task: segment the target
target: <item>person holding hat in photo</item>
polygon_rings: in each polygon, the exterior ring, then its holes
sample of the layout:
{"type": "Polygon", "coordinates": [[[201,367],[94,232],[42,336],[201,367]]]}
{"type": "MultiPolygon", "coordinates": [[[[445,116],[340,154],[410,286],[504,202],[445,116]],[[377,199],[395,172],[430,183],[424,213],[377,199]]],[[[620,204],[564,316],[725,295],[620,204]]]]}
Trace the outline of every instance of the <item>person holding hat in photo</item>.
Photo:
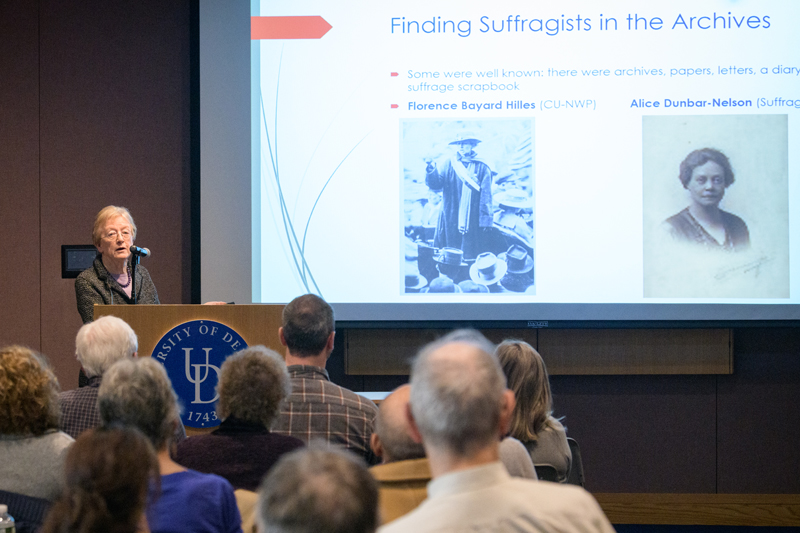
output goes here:
{"type": "Polygon", "coordinates": [[[476,283],[486,286],[490,292],[504,292],[503,287],[498,283],[506,273],[508,268],[506,262],[500,259],[491,252],[486,252],[481,254],[476,258],[475,262],[470,268],[470,278],[476,283]]]}
{"type": "Polygon", "coordinates": [[[441,169],[437,169],[436,162],[427,161],[426,172],[426,184],[431,190],[442,190],[442,206],[433,245],[438,248],[454,248],[462,250],[466,259],[473,259],[483,250],[490,248],[484,244],[488,239],[493,226],[492,214],[492,171],[488,164],[480,159],[474,149],[481,141],[471,134],[463,132],[448,144],[456,147],[456,152],[442,164],[441,169]]]}
{"type": "Polygon", "coordinates": [[[510,247],[507,252],[499,254],[498,258],[506,262],[508,268],[507,272],[500,282],[503,287],[514,292],[525,292],[534,283],[533,268],[534,264],[532,258],[523,247],[515,244],[510,247]]]}

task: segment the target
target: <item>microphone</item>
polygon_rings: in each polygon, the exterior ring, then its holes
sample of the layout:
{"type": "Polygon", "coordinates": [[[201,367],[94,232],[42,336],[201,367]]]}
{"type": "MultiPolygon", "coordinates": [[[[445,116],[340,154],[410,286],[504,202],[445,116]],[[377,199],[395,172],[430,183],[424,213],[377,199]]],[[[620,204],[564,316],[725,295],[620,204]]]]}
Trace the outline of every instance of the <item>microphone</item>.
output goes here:
{"type": "Polygon", "coordinates": [[[147,248],[141,248],[134,245],[133,244],[130,248],[130,252],[135,255],[137,255],[143,257],[148,257],[151,255],[151,251],[147,248]]]}

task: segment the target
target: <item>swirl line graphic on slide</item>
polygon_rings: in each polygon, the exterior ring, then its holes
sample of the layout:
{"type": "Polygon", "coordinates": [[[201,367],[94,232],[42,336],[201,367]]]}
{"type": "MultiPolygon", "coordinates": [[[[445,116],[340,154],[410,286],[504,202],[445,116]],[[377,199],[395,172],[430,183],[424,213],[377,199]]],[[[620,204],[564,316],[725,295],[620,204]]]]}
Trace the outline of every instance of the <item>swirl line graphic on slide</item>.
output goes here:
{"type": "Polygon", "coordinates": [[[306,291],[310,291],[308,280],[305,275],[307,271],[317,293],[321,296],[321,292],[307,264],[302,247],[299,242],[290,217],[288,211],[280,180],[278,159],[277,126],[277,113],[279,97],[280,73],[282,58],[281,53],[276,81],[275,110],[274,139],[274,149],[270,137],[262,91],[260,96],[262,119],[266,140],[266,148],[270,156],[271,164],[276,183],[282,220],[293,261],[296,269],[301,278],[306,291]],[[303,265],[302,270],[298,262],[298,254],[303,265]]]}
{"type": "MultiPolygon", "coordinates": [[[[328,185],[338,170],[347,159],[356,149],[369,135],[368,132],[345,156],[335,168],[321,189],[314,203],[307,219],[302,242],[301,252],[305,250],[305,246],[306,238],[311,219],[318,203],[328,185]]],[[[306,264],[304,261],[304,269],[306,264]]]]}
{"type": "MultiPolygon", "coordinates": [[[[266,150],[269,154],[272,171],[275,178],[281,216],[286,237],[294,266],[306,291],[312,292],[311,283],[316,293],[322,296],[322,292],[313,275],[305,256],[306,242],[308,232],[314,212],[326,189],[336,175],[338,171],[351,155],[372,132],[367,133],[346,153],[333,170],[317,194],[304,225],[302,241],[299,240],[293,221],[296,211],[299,195],[295,202],[292,214],[290,215],[280,179],[280,166],[278,158],[278,131],[277,114],[279,98],[280,76],[283,52],[282,47],[276,79],[275,114],[272,138],[268,126],[263,91],[260,91],[260,98],[262,121],[266,140],[266,144],[262,146],[262,151],[266,150]]],[[[300,182],[301,188],[316,153],[316,147],[309,160],[300,182]]],[[[326,133],[335,120],[335,116],[324,133],[326,133]]],[[[262,176],[263,180],[266,186],[267,176],[262,176]]],[[[317,146],[322,143],[322,137],[317,146]]]]}

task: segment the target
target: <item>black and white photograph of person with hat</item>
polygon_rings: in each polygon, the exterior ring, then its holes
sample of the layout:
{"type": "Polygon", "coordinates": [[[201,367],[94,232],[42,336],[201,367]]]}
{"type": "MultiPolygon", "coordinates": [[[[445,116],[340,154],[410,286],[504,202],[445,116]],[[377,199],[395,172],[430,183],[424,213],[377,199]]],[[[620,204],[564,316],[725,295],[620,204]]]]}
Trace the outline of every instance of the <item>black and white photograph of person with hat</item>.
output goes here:
{"type": "Polygon", "coordinates": [[[486,240],[492,235],[488,232],[492,227],[492,170],[489,165],[479,157],[475,149],[481,141],[474,133],[464,131],[455,135],[447,145],[454,147],[454,153],[438,167],[435,160],[426,161],[426,184],[430,189],[442,191],[442,206],[434,238],[434,245],[438,247],[449,247],[463,250],[466,258],[471,259],[475,258],[481,250],[487,247],[486,240]]]}
{"type": "MultiPolygon", "coordinates": [[[[507,269],[506,258],[499,257],[515,246],[519,248],[522,256],[532,263],[534,256],[534,233],[533,118],[454,120],[408,119],[401,123],[401,172],[405,220],[403,236],[405,247],[410,240],[427,253],[418,255],[418,270],[429,272],[434,261],[439,277],[447,277],[457,286],[469,280],[467,293],[505,292],[511,294],[534,293],[533,268],[507,278],[513,287],[503,287],[501,281],[479,276],[470,275],[479,258],[483,264],[493,259],[496,271],[507,269]],[[431,217],[420,225],[413,213],[437,213],[433,235],[423,229],[434,221],[431,217]],[[433,250],[433,262],[428,256],[428,250],[433,250]],[[475,284],[487,289],[476,289],[475,284]]],[[[404,287],[403,292],[441,292],[436,290],[417,289],[413,283],[404,287]]],[[[414,269],[406,265],[406,274],[414,269]]],[[[431,289],[435,280],[428,278],[431,289]]]]}

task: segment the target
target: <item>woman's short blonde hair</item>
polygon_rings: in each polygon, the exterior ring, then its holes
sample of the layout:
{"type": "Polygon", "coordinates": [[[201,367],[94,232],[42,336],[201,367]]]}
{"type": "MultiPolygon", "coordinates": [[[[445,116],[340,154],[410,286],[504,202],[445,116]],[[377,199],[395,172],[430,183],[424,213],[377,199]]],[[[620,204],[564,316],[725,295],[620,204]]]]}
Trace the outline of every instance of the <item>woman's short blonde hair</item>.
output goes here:
{"type": "Polygon", "coordinates": [[[59,425],[60,410],[58,397],[59,389],[58,381],[43,356],[28,348],[16,345],[0,348],[0,435],[40,435],[51,429],[57,429],[59,425]]]}
{"type": "Polygon", "coordinates": [[[516,406],[513,413],[510,430],[511,436],[523,442],[535,441],[539,432],[543,429],[552,413],[552,398],[547,370],[543,360],[539,353],[528,343],[518,340],[507,340],[499,344],[495,352],[499,359],[502,369],[506,376],[508,388],[514,392],[516,399],[516,406]]]}
{"type": "Polygon", "coordinates": [[[102,233],[105,226],[109,220],[118,216],[124,217],[131,227],[133,241],[135,240],[137,231],[136,225],[128,209],[124,207],[109,205],[100,210],[96,216],[93,228],[93,243],[96,247],[99,246],[103,236],[102,233]]]}

